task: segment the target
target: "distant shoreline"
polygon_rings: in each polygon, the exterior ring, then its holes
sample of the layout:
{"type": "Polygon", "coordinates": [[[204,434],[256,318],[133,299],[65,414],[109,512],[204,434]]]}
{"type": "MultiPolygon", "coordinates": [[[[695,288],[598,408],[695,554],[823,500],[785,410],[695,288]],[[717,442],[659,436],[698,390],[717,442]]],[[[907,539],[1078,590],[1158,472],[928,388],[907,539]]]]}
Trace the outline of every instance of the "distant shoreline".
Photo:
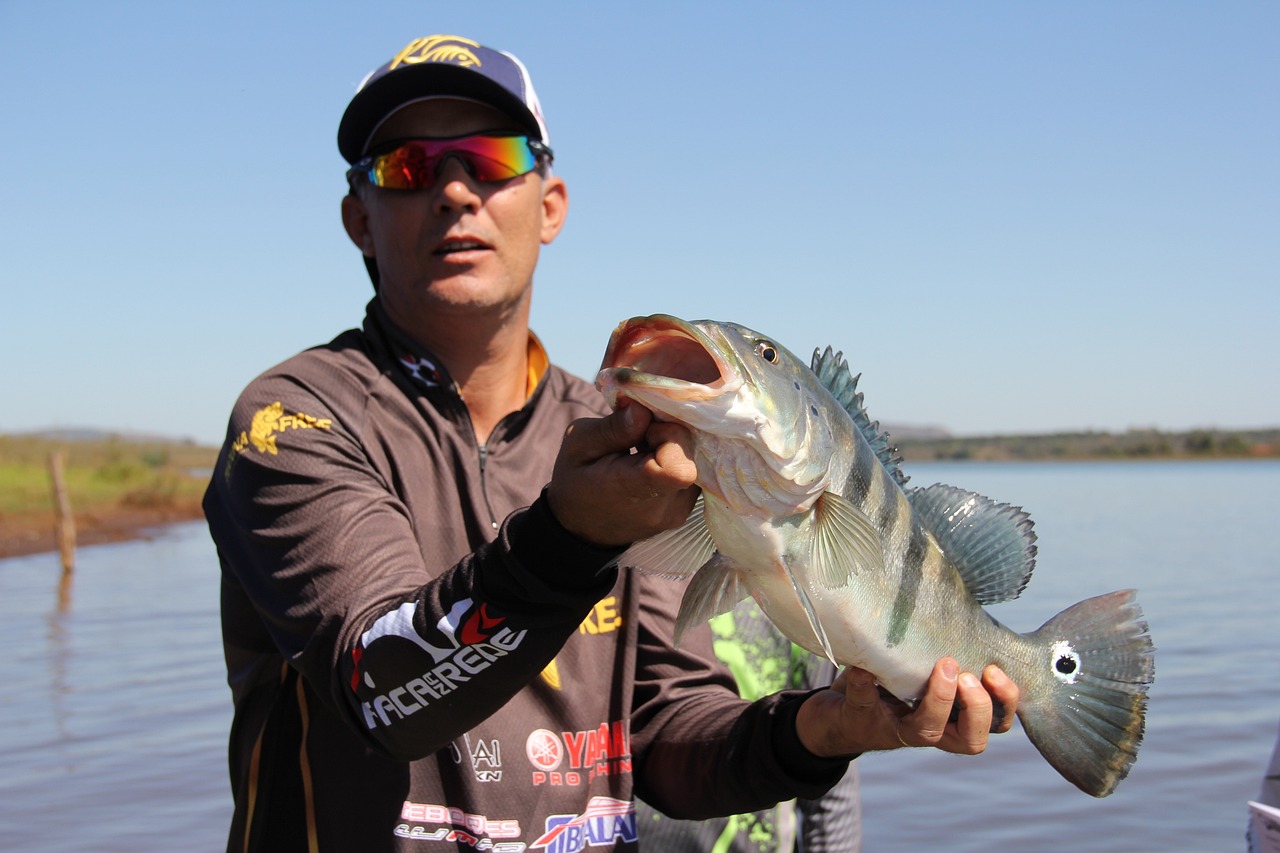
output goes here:
{"type": "MultiPolygon", "coordinates": [[[[134,507],[104,506],[76,515],[77,547],[151,538],[152,530],[170,525],[204,520],[203,512],[197,500],[161,507],[134,507]]],[[[55,518],[52,511],[32,511],[14,515],[0,515],[0,560],[56,551],[55,518]]],[[[915,456],[904,460],[905,473],[910,474],[910,465],[940,462],[995,463],[1047,462],[1064,463],[1114,462],[1132,463],[1171,462],[1276,461],[1272,456],[1214,457],[1170,456],[1166,457],[1101,457],[1055,458],[1049,457],[1027,458],[948,458],[915,456]]]]}
{"type": "MultiPolygon", "coordinates": [[[[75,519],[77,548],[82,547],[150,538],[150,531],[169,525],[202,520],[204,516],[198,503],[184,506],[150,507],[104,507],[80,514],[75,519]]],[[[26,512],[19,516],[0,516],[0,560],[17,557],[56,551],[54,512],[26,512]]]]}

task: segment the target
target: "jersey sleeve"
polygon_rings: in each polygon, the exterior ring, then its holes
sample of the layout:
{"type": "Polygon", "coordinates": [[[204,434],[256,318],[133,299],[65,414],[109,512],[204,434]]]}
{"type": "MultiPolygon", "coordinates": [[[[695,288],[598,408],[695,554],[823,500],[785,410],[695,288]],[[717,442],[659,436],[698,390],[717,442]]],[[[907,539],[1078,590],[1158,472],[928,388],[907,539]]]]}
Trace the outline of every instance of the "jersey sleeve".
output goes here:
{"type": "Polygon", "coordinates": [[[505,519],[496,540],[452,563],[431,552],[431,542],[420,543],[408,511],[370,459],[358,437],[360,421],[288,377],[265,377],[254,382],[239,401],[205,501],[206,516],[223,565],[223,618],[230,682],[237,695],[255,689],[256,666],[275,650],[376,749],[393,758],[410,760],[435,752],[497,710],[545,667],[595,603],[615,582],[614,553],[581,542],[560,527],[541,499],[505,519]]]}

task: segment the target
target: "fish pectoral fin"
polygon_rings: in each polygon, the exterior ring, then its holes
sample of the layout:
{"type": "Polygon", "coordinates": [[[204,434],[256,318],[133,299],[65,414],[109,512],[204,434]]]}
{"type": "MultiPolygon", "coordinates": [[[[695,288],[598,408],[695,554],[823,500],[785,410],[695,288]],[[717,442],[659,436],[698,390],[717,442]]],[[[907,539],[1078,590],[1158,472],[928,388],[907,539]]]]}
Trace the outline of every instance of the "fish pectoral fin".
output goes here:
{"type": "Polygon", "coordinates": [[[908,498],[916,515],[933,534],[938,544],[960,573],[968,590],[979,604],[986,605],[1012,600],[1018,597],[1027,584],[1034,568],[1037,549],[1033,525],[1028,515],[1022,508],[994,501],[977,493],[938,483],[928,487],[908,491],[908,498]]]}
{"type": "Polygon", "coordinates": [[[674,630],[674,641],[677,646],[686,630],[732,609],[750,594],[742,572],[728,559],[717,553],[708,562],[695,573],[688,586],[682,599],[674,630]]]}
{"type": "Polygon", "coordinates": [[[814,505],[814,518],[808,563],[818,583],[831,590],[847,586],[855,573],[881,571],[884,566],[884,554],[879,534],[870,519],[847,499],[833,492],[825,492],[814,505]]]}
{"type": "Polygon", "coordinates": [[[836,661],[830,641],[817,615],[816,610],[808,593],[798,579],[789,562],[784,562],[783,569],[795,592],[798,600],[813,632],[822,648],[825,656],[838,669],[840,664],[836,661]]]}
{"type": "Polygon", "coordinates": [[[618,558],[619,568],[632,568],[671,579],[683,579],[692,575],[711,560],[716,548],[707,526],[703,509],[704,501],[700,494],[690,514],[682,525],[652,537],[635,543],[618,558]]]}

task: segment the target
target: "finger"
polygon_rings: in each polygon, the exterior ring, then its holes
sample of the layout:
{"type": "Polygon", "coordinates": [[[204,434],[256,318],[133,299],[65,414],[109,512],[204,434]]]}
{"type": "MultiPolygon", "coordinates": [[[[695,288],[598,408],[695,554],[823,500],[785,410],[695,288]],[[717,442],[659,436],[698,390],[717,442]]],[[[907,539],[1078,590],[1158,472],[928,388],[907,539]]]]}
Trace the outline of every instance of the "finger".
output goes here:
{"type": "Polygon", "coordinates": [[[645,434],[645,441],[653,452],[652,459],[658,470],[664,477],[669,479],[674,487],[683,488],[691,486],[696,482],[697,472],[693,436],[687,428],[673,423],[655,422],[651,423],[645,434]]]}
{"type": "Polygon", "coordinates": [[[967,754],[978,754],[985,750],[991,729],[993,708],[992,699],[978,678],[967,671],[959,676],[957,686],[957,703],[961,709],[959,716],[953,725],[953,737],[943,748],[949,751],[967,754]]]}
{"type": "Polygon", "coordinates": [[[991,731],[995,733],[1005,733],[1011,729],[1017,710],[1020,692],[1016,684],[998,667],[989,664],[983,671],[983,685],[991,696],[993,703],[993,717],[991,731]]]}
{"type": "Polygon", "coordinates": [[[641,442],[652,418],[652,414],[645,408],[637,404],[629,404],[602,418],[584,418],[574,421],[566,431],[565,450],[575,462],[584,463],[627,451],[641,442]]]}
{"type": "Polygon", "coordinates": [[[924,696],[915,710],[900,720],[899,739],[906,743],[917,745],[938,745],[946,732],[949,715],[957,695],[959,671],[958,663],[952,658],[943,658],[937,662],[930,676],[924,696]]]}

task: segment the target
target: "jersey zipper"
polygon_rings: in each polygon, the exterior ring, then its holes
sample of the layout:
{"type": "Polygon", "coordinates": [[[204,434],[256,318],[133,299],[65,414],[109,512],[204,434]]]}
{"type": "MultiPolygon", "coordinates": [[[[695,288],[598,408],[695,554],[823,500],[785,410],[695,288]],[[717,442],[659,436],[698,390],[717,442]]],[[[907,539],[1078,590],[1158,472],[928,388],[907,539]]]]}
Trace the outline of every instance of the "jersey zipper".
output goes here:
{"type": "Polygon", "coordinates": [[[478,444],[479,471],[481,488],[487,510],[490,516],[490,520],[491,528],[496,532],[499,528],[499,522],[497,519],[490,500],[486,476],[486,469],[489,451],[486,444],[478,444]]]}

